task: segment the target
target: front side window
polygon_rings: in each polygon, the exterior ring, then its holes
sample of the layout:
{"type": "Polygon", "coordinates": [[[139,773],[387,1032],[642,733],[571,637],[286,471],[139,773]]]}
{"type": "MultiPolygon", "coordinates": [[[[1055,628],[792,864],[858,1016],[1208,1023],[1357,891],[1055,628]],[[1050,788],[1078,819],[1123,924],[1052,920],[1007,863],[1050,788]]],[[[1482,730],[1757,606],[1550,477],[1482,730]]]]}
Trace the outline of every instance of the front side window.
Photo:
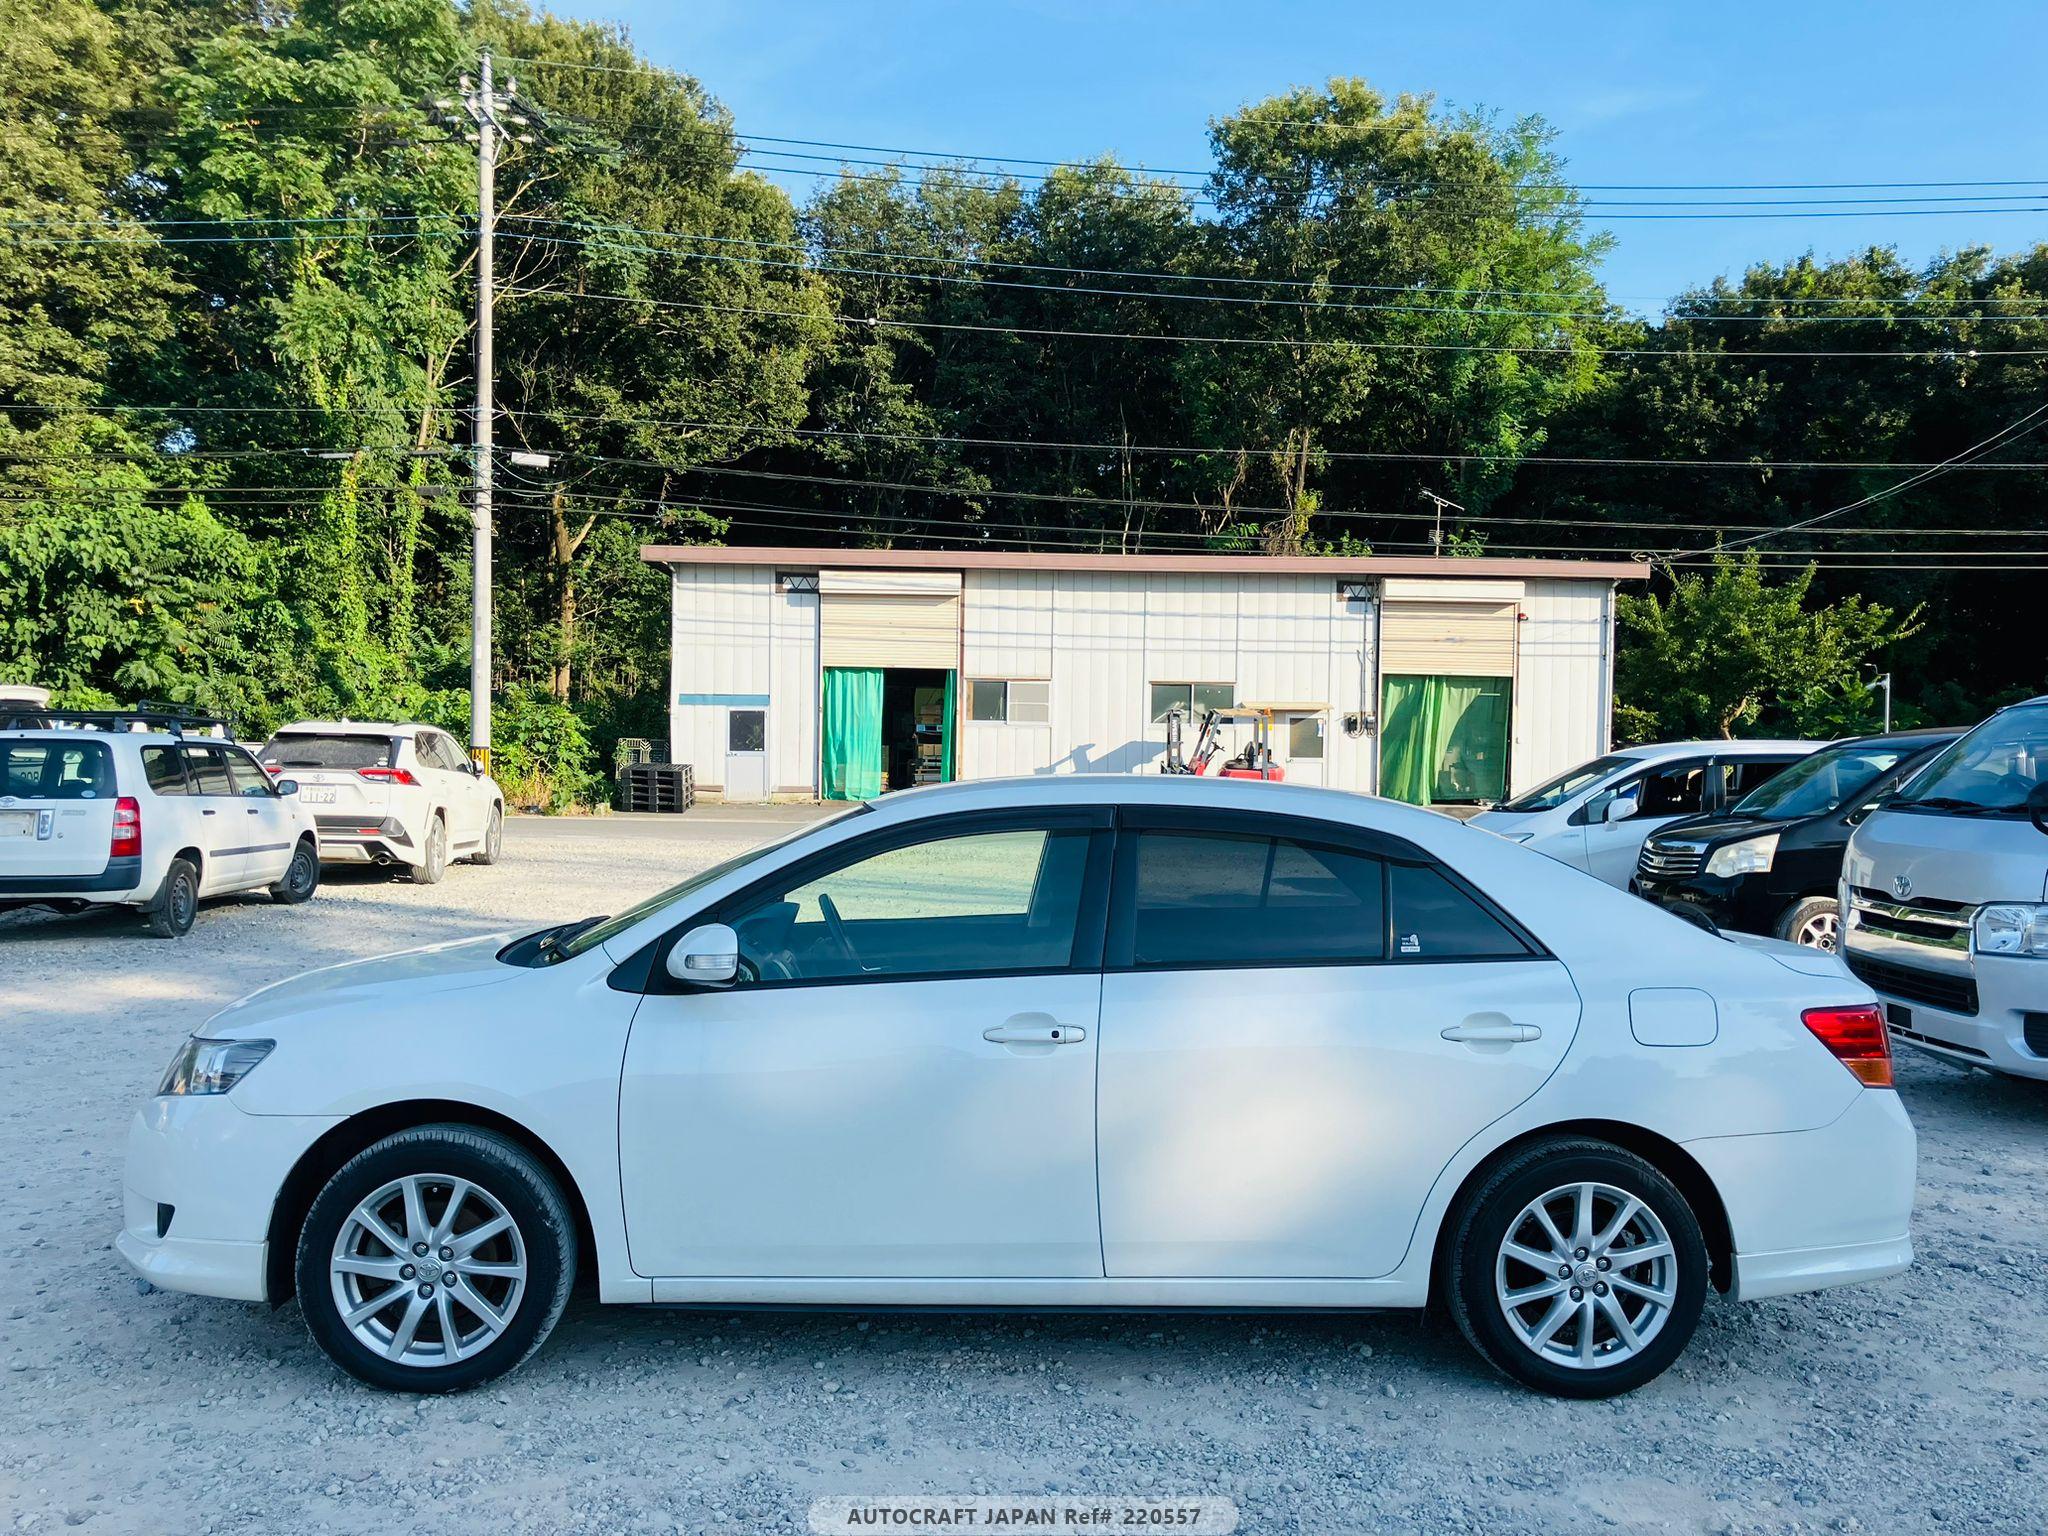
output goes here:
{"type": "Polygon", "coordinates": [[[188,773],[196,787],[196,793],[207,796],[227,796],[235,793],[223,755],[218,748],[187,746],[182,749],[188,773]]]}
{"type": "Polygon", "coordinates": [[[739,936],[743,975],[759,983],[805,982],[1024,972],[1065,968],[1073,956],[1091,840],[1088,830],[1033,828],[962,833],[873,852],[764,897],[756,893],[730,921],[739,936]]]}
{"type": "Polygon", "coordinates": [[[1886,803],[1888,807],[1935,813],[2016,817],[2027,813],[2029,800],[2048,782],[2048,704],[2029,704],[2002,711],[1960,738],[1886,803]]]}
{"type": "Polygon", "coordinates": [[[84,800],[110,797],[114,792],[112,762],[105,745],[95,741],[60,742],[33,740],[9,742],[4,749],[4,773],[0,773],[0,794],[35,799],[84,800]]]}
{"type": "Polygon", "coordinates": [[[246,797],[271,797],[276,793],[267,775],[247,754],[238,750],[224,751],[235,794],[246,797]]]}
{"type": "Polygon", "coordinates": [[[1133,964],[1143,967],[1192,967],[1354,963],[1383,960],[1386,934],[1382,864],[1375,856],[1288,839],[1225,832],[1160,830],[1139,832],[1128,881],[1133,964]]]}

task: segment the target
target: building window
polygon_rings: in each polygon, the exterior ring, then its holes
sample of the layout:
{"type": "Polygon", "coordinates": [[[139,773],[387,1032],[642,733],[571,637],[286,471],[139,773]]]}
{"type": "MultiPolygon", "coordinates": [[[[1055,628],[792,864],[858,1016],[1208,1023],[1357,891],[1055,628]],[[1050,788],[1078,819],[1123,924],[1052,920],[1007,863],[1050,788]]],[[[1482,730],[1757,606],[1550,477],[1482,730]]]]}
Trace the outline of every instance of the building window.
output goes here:
{"type": "Polygon", "coordinates": [[[1150,685],[1151,719],[1154,723],[1162,723],[1176,707],[1192,721],[1197,722],[1215,710],[1232,706],[1236,703],[1234,683],[1181,683],[1155,682],[1150,685]]]}
{"type": "Polygon", "coordinates": [[[1324,723],[1322,715],[1294,715],[1289,719],[1287,755],[1291,759],[1321,759],[1324,755],[1324,723]]]}
{"type": "Polygon", "coordinates": [[[765,711],[760,709],[733,709],[728,712],[728,751],[734,753],[751,753],[763,751],[765,746],[765,711]]]}
{"type": "Polygon", "coordinates": [[[991,679],[977,679],[970,682],[970,721],[1049,724],[1049,682],[991,679]]]}

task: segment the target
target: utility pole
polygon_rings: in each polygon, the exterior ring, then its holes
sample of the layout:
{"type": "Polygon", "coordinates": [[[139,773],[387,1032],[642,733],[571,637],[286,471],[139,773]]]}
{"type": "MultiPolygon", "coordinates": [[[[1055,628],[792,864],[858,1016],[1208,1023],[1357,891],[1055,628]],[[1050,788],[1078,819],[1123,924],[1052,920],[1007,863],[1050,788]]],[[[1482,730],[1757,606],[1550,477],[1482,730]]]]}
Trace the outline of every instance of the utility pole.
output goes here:
{"type": "Polygon", "coordinates": [[[495,176],[501,139],[507,135],[531,141],[500,121],[500,113],[522,127],[523,120],[510,114],[517,83],[508,79],[504,92],[496,90],[491,53],[484,51],[476,81],[462,77],[462,105],[476,126],[472,137],[478,148],[478,229],[474,413],[473,418],[472,570],[473,614],[471,669],[471,751],[479,766],[488,772],[491,752],[491,710],[494,369],[493,301],[494,295],[495,176]]]}
{"type": "Polygon", "coordinates": [[[1463,512],[1465,508],[1446,497],[1432,491],[1425,489],[1419,493],[1422,498],[1434,504],[1435,510],[1435,520],[1432,532],[1432,556],[1440,557],[1442,553],[1443,530],[1442,526],[1443,514],[1446,507],[1463,512]]]}

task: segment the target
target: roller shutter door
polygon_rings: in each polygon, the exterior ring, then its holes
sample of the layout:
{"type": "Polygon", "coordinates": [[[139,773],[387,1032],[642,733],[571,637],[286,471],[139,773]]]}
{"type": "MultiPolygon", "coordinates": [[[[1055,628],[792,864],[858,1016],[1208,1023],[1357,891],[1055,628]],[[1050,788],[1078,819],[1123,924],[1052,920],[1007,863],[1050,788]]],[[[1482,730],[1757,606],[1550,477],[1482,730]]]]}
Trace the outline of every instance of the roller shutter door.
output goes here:
{"type": "Polygon", "coordinates": [[[1514,602],[1415,600],[1385,602],[1381,615],[1381,670],[1384,675],[1418,675],[1510,677],[1514,676],[1518,605],[1514,602]]]}
{"type": "Polygon", "coordinates": [[[824,667],[881,667],[955,669],[960,665],[960,573],[912,571],[825,571],[820,574],[821,658],[824,667]]]}

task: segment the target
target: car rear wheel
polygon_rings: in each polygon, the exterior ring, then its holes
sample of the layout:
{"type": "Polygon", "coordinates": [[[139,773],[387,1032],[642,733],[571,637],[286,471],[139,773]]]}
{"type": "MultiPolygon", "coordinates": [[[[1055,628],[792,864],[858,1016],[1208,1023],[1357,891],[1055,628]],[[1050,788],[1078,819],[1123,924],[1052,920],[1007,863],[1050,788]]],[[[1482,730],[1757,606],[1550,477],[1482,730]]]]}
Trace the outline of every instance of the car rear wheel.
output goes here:
{"type": "Polygon", "coordinates": [[[1660,1375],[1686,1347],[1704,1304],[1709,1265],[1700,1223],[1677,1188],[1649,1162],[1611,1143],[1563,1138],[1533,1144],[1496,1168],[1458,1208],[1449,1255],[1446,1299],[1462,1332],[1488,1363],[1533,1390],[1567,1398],[1601,1398],[1633,1390],[1660,1375]]]}
{"type": "Polygon", "coordinates": [[[199,877],[197,868],[187,859],[176,858],[171,861],[159,890],[144,911],[146,931],[155,937],[180,938],[190,931],[196,919],[199,877]]]}
{"type": "Polygon", "coordinates": [[[444,876],[447,865],[447,837],[445,820],[437,814],[430,820],[424,843],[422,862],[411,867],[410,874],[414,883],[427,884],[438,883],[444,876]]]}
{"type": "Polygon", "coordinates": [[[1809,897],[1793,904],[1779,921],[1777,935],[1780,939],[1830,952],[1837,951],[1840,938],[1840,909],[1837,900],[1831,897],[1809,897]]]}
{"type": "Polygon", "coordinates": [[[506,1136],[445,1123],[396,1133],[372,1145],[338,1170],[316,1198],[300,1233],[296,1263],[298,1295],[310,1333],[335,1363],[361,1381],[388,1390],[439,1393],[471,1388],[514,1369],[544,1343],[566,1305],[576,1265],[576,1225],[561,1190],[538,1160],[506,1136]]]}
{"type": "Polygon", "coordinates": [[[320,861],[314,842],[308,837],[299,842],[283,879],[269,887],[269,894],[281,904],[299,904],[310,898],[318,888],[320,876],[320,861]]]}
{"type": "Polygon", "coordinates": [[[491,810],[483,840],[479,848],[471,857],[471,862],[480,865],[491,865],[497,862],[501,853],[503,818],[502,807],[494,805],[491,810]]]}

